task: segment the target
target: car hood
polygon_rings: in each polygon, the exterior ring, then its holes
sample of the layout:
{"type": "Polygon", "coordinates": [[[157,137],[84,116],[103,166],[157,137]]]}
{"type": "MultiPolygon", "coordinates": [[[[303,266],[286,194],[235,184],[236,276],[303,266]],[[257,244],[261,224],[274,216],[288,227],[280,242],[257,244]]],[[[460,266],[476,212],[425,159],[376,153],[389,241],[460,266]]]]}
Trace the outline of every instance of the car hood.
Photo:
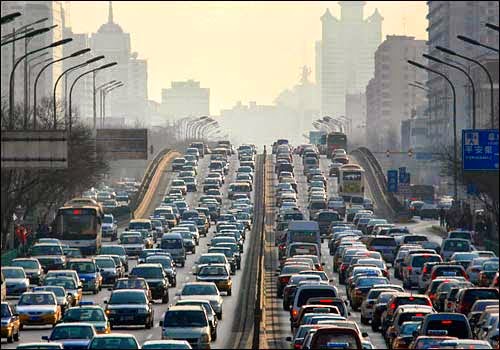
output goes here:
{"type": "Polygon", "coordinates": [[[78,347],[76,348],[81,348],[83,349],[87,347],[91,340],[92,339],[59,339],[54,341],[63,344],[64,349],[69,348],[67,349],[78,347]]]}
{"type": "Polygon", "coordinates": [[[79,273],[78,275],[80,280],[84,281],[86,280],[95,279],[97,277],[97,273],[79,273]]]}
{"type": "Polygon", "coordinates": [[[224,276],[199,276],[198,274],[197,279],[197,280],[202,281],[224,281],[229,280],[229,278],[224,276]]]}
{"type": "Polygon", "coordinates": [[[112,228],[113,226],[113,224],[111,223],[103,223],[102,226],[102,228],[112,228]]]}
{"type": "Polygon", "coordinates": [[[18,305],[16,308],[17,313],[42,312],[55,312],[57,307],[53,305],[18,305]]]}

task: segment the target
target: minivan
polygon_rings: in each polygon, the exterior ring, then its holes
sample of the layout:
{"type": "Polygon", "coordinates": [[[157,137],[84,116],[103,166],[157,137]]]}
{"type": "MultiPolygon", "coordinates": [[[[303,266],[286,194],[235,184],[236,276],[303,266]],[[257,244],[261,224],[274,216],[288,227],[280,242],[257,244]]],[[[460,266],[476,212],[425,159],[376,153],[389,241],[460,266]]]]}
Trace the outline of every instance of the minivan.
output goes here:
{"type": "Polygon", "coordinates": [[[388,236],[371,236],[368,240],[366,245],[368,249],[380,252],[382,256],[386,262],[391,263],[394,261],[396,247],[397,245],[394,237],[388,236]]]}
{"type": "Polygon", "coordinates": [[[440,253],[444,261],[448,261],[452,255],[456,252],[468,252],[473,251],[469,240],[463,239],[453,238],[443,239],[442,243],[440,253]]]}
{"type": "Polygon", "coordinates": [[[186,259],[186,251],[184,246],[183,239],[182,235],[178,233],[165,233],[161,239],[160,248],[165,250],[166,252],[170,253],[176,264],[180,264],[181,267],[184,267],[186,259]]]}
{"type": "Polygon", "coordinates": [[[311,298],[321,297],[330,298],[338,297],[338,292],[337,288],[331,285],[317,284],[309,284],[298,286],[295,296],[290,312],[292,317],[290,319],[292,323],[297,319],[300,308],[311,298]]]}

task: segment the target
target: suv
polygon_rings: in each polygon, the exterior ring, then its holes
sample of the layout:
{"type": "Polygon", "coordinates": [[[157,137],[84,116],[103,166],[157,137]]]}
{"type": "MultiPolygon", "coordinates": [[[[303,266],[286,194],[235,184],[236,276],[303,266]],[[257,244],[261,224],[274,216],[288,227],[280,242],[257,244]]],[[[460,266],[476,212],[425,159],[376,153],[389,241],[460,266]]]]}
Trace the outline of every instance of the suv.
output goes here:
{"type": "Polygon", "coordinates": [[[427,262],[442,262],[441,256],[437,254],[430,254],[426,253],[422,254],[416,253],[418,254],[411,254],[407,255],[404,261],[404,267],[402,276],[403,284],[404,288],[412,288],[414,285],[418,285],[418,278],[421,273],[423,265],[427,262]]]}
{"type": "Polygon", "coordinates": [[[472,247],[470,241],[465,239],[452,238],[448,238],[443,240],[441,246],[440,253],[444,261],[448,261],[452,255],[456,252],[468,252],[472,251],[472,247]]]}
{"type": "Polygon", "coordinates": [[[432,314],[429,314],[425,316],[419,331],[418,335],[437,335],[435,331],[441,331],[443,335],[454,337],[461,339],[472,339],[472,332],[468,321],[465,315],[458,313],[436,313],[432,314]]]}
{"type": "Polygon", "coordinates": [[[457,302],[455,311],[464,314],[468,314],[470,311],[472,306],[476,300],[489,299],[494,299],[498,300],[500,296],[498,290],[495,288],[489,288],[477,287],[475,288],[469,288],[461,289],[458,293],[456,298],[457,302]]]}
{"type": "Polygon", "coordinates": [[[152,299],[161,299],[163,303],[168,303],[169,301],[168,289],[169,285],[168,277],[164,271],[162,265],[159,263],[144,263],[136,266],[132,269],[130,275],[144,278],[148,284],[152,294],[152,299]]]}
{"type": "Polygon", "coordinates": [[[380,252],[385,261],[391,263],[394,261],[396,248],[397,246],[395,238],[390,236],[374,236],[369,238],[366,245],[369,250],[374,250],[380,252]]]}
{"type": "Polygon", "coordinates": [[[336,287],[329,285],[323,285],[319,284],[313,285],[309,285],[305,284],[307,285],[302,285],[297,288],[290,312],[291,316],[291,322],[295,322],[297,318],[300,309],[310,298],[321,297],[329,298],[338,297],[338,291],[336,287]]]}
{"type": "Polygon", "coordinates": [[[432,303],[427,295],[419,294],[403,293],[399,293],[390,298],[387,304],[387,309],[386,313],[385,318],[382,322],[382,333],[386,333],[385,332],[392,321],[396,309],[402,305],[416,305],[431,306],[432,308],[432,303]]]}
{"type": "Polygon", "coordinates": [[[185,339],[194,348],[210,348],[210,342],[212,342],[210,325],[204,308],[200,305],[177,305],[169,308],[165,313],[164,319],[160,321],[160,325],[162,328],[162,339],[185,339]]]}
{"type": "Polygon", "coordinates": [[[103,218],[102,229],[102,236],[105,237],[110,237],[112,241],[117,239],[118,231],[117,221],[114,218],[113,214],[105,214],[103,218]]]}

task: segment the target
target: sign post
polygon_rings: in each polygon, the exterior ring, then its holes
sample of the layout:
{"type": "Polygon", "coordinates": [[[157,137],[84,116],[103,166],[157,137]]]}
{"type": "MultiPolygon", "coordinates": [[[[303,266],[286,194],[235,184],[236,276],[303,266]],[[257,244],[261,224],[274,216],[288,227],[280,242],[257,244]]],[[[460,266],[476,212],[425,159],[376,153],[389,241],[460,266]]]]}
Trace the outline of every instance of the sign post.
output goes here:
{"type": "Polygon", "coordinates": [[[397,193],[398,189],[398,170],[388,170],[387,173],[387,184],[388,192],[391,193],[397,193]]]}
{"type": "Polygon", "coordinates": [[[499,129],[462,129],[462,148],[463,172],[486,171],[499,172],[499,129]]]}

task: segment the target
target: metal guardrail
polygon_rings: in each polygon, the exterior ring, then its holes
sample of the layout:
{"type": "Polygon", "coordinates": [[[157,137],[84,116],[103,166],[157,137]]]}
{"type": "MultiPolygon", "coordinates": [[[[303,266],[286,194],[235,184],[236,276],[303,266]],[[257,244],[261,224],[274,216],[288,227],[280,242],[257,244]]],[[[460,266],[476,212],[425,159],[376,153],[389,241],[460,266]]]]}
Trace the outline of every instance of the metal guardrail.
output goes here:
{"type": "Polygon", "coordinates": [[[156,155],[154,159],[150,162],[148,166],[141,182],[141,185],[136,195],[130,203],[129,208],[130,206],[130,211],[133,216],[133,213],[137,207],[142,201],[145,195],[153,177],[157,169],[160,162],[167,153],[172,150],[169,148],[165,148],[156,155]]]}

